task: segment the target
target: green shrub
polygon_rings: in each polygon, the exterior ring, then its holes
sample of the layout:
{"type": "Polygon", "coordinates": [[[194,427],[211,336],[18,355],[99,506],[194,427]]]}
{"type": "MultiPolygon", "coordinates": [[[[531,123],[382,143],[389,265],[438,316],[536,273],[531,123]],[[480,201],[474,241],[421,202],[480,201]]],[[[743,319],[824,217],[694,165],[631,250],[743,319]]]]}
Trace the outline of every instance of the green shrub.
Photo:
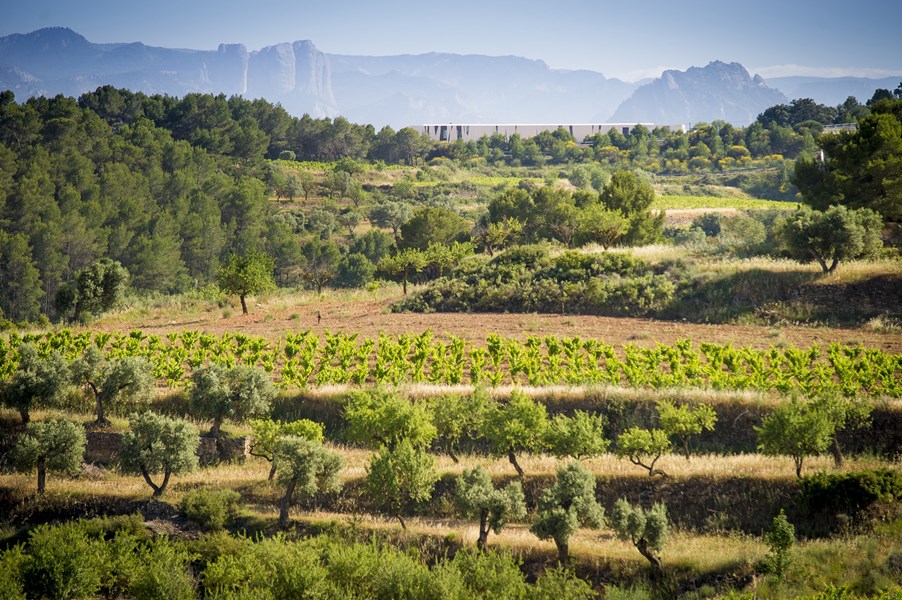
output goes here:
{"type": "Polygon", "coordinates": [[[189,600],[196,597],[194,590],[196,583],[189,569],[190,555],[182,546],[164,537],[155,539],[149,544],[142,547],[138,553],[137,567],[127,588],[128,596],[137,600],[189,600]]]}
{"type": "Polygon", "coordinates": [[[0,553],[0,598],[11,600],[26,600],[25,591],[22,572],[27,560],[27,558],[23,550],[22,546],[16,546],[0,553]]]}
{"type": "Polygon", "coordinates": [[[481,552],[470,550],[462,550],[457,552],[449,565],[460,573],[467,590],[476,598],[509,599],[518,599],[525,597],[527,588],[524,576],[516,559],[507,551],[499,551],[481,552]]]}
{"type": "Polygon", "coordinates": [[[215,530],[224,528],[229,521],[237,516],[240,505],[240,493],[230,489],[220,490],[198,489],[190,492],[184,496],[179,505],[180,511],[190,520],[206,528],[215,530]]]}
{"type": "Polygon", "coordinates": [[[789,553],[795,543],[795,528],[786,518],[785,512],[781,509],[779,514],[774,518],[771,527],[765,532],[764,539],[769,548],[769,554],[766,560],[766,567],[780,579],[784,576],[790,561],[789,553]]]}
{"type": "Polygon", "coordinates": [[[341,590],[339,597],[368,598],[417,599],[429,600],[446,596],[442,591],[433,587],[433,578],[429,568],[415,557],[404,553],[390,546],[334,543],[327,550],[326,561],[330,580],[341,590]]]}
{"type": "Polygon", "coordinates": [[[490,264],[503,265],[509,265],[513,264],[522,265],[528,268],[533,269],[548,265],[550,262],[548,246],[539,244],[513,246],[492,259],[490,264]]]}
{"type": "Polygon", "coordinates": [[[265,566],[270,575],[269,584],[275,598],[304,598],[337,597],[337,594],[329,594],[328,591],[334,589],[333,585],[327,581],[328,574],[315,548],[300,542],[287,542],[280,534],[270,538],[264,539],[253,545],[253,552],[261,565],[265,566]]]}
{"type": "Polygon", "coordinates": [[[41,525],[30,533],[28,544],[28,559],[25,565],[23,578],[29,596],[59,599],[93,597],[100,590],[104,564],[104,547],[100,540],[92,539],[86,532],[82,522],[69,522],[58,525],[41,525]]]}
{"type": "Polygon", "coordinates": [[[111,539],[118,535],[128,535],[140,539],[147,536],[147,530],[144,525],[144,517],[139,513],[135,513],[130,515],[118,515],[99,517],[86,520],[80,521],[82,529],[88,536],[96,538],[111,539]]]}
{"type": "Polygon", "coordinates": [[[883,468],[877,469],[844,473],[832,473],[820,472],[802,478],[801,482],[803,502],[811,512],[848,513],[856,513],[879,501],[891,502],[902,499],[902,472],[883,468]]]}
{"type": "Polygon", "coordinates": [[[579,578],[571,571],[564,568],[556,568],[545,572],[542,576],[537,579],[535,585],[530,591],[529,597],[534,600],[587,600],[598,597],[587,582],[579,578]]]}

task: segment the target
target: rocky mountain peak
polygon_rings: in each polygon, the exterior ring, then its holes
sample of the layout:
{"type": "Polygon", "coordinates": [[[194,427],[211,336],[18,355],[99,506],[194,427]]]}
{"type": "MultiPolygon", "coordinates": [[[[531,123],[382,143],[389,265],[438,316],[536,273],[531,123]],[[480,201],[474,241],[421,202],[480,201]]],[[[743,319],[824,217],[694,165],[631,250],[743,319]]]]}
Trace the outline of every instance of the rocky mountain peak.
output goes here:
{"type": "Polygon", "coordinates": [[[779,91],[768,87],[760,77],[753,78],[744,66],[735,62],[728,63],[716,60],[703,67],[691,67],[685,71],[673,70],[665,71],[660,78],[637,89],[632,96],[623,102],[611,118],[615,122],[648,122],[678,124],[688,124],[701,121],[723,120],[742,125],[749,123],[766,108],[787,101],[786,96],[779,91]]]}

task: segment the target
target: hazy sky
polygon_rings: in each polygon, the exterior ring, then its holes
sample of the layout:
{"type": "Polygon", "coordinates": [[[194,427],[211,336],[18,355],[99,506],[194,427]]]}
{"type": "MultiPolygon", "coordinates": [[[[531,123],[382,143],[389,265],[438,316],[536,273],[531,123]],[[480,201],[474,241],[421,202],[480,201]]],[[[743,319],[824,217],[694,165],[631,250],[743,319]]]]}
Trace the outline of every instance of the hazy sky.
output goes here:
{"type": "Polygon", "coordinates": [[[726,0],[609,0],[459,0],[440,2],[400,0],[272,0],[261,2],[226,0],[157,0],[139,3],[128,0],[3,0],[0,34],[25,33],[47,26],[67,26],[94,42],[143,42],[148,45],[212,50],[221,42],[245,44],[251,51],[280,42],[308,39],[327,53],[381,55],[422,53],[432,51],[466,54],[513,55],[542,60],[555,68],[597,70],[608,76],[633,80],[659,74],[664,69],[704,65],[713,60],[736,61],[765,77],[789,74],[884,76],[902,74],[902,0],[757,0],[749,3],[726,0]]]}

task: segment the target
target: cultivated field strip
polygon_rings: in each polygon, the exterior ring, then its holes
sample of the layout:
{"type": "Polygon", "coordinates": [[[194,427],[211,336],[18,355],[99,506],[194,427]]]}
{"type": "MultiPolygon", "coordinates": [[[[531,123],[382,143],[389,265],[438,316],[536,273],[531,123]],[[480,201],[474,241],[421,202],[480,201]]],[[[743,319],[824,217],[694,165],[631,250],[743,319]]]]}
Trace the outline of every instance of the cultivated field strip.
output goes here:
{"type": "Polygon", "coordinates": [[[438,337],[431,333],[390,335],[367,338],[345,333],[286,332],[276,340],[236,333],[215,335],[195,330],[176,331],[160,336],[135,330],[125,333],[61,330],[37,334],[12,334],[0,340],[0,378],[9,378],[18,364],[18,347],[23,343],[33,343],[44,356],[56,351],[72,360],[93,344],[111,358],[142,356],[149,361],[160,384],[176,387],[186,384],[192,370],[209,363],[254,365],[268,372],[281,387],[290,389],[344,385],[401,385],[406,384],[516,386],[605,385],[641,389],[675,389],[680,388],[814,394],[835,390],[847,396],[902,398],[902,355],[860,346],[771,347],[765,350],[684,340],[644,348],[628,344],[619,347],[594,339],[576,337],[528,336],[523,342],[489,333],[482,347],[453,335],[438,337]]]}

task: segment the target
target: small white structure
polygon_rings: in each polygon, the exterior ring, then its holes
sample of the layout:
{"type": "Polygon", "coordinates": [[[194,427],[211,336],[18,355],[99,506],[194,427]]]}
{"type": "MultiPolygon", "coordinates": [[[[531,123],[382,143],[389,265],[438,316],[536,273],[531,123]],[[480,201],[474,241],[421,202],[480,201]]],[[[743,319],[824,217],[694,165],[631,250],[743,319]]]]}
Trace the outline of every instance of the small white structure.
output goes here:
{"type": "Polygon", "coordinates": [[[641,125],[650,131],[659,127],[666,127],[673,131],[685,132],[686,128],[684,124],[624,123],[578,124],[464,124],[449,123],[445,124],[426,124],[418,127],[412,126],[436,141],[474,141],[486,136],[498,135],[509,137],[518,133],[522,139],[531,138],[544,131],[555,131],[561,127],[569,133],[580,143],[587,137],[599,134],[605,134],[614,129],[625,135],[629,135],[634,127],[641,125]]]}

